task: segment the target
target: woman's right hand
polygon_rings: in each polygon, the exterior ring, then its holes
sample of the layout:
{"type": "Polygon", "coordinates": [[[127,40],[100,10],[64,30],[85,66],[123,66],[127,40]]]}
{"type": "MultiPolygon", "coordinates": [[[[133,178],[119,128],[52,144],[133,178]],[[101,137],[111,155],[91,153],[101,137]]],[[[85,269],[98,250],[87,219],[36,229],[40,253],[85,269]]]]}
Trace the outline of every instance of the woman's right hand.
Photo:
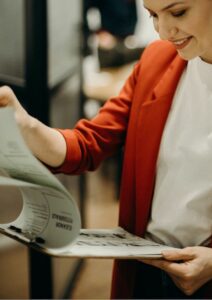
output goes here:
{"type": "Polygon", "coordinates": [[[27,112],[19,102],[11,88],[7,86],[0,87],[0,107],[10,107],[14,108],[15,114],[15,118],[24,139],[26,143],[31,151],[39,160],[52,167],[56,167],[61,165],[65,159],[66,155],[66,143],[63,137],[60,132],[44,124],[29,114],[27,112]]]}
{"type": "Polygon", "coordinates": [[[29,126],[30,126],[30,116],[23,107],[18,100],[11,88],[7,86],[2,86],[4,87],[0,87],[0,107],[10,107],[14,108],[16,121],[22,132],[23,131],[29,126]]]}

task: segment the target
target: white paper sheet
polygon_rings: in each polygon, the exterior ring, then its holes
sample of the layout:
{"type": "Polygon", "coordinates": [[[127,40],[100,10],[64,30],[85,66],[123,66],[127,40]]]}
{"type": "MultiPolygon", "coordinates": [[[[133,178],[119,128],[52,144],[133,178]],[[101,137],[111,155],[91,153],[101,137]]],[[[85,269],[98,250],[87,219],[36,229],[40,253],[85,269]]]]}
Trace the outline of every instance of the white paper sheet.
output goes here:
{"type": "Polygon", "coordinates": [[[23,208],[21,213],[17,219],[7,224],[1,224],[0,227],[9,234],[29,242],[39,238],[43,246],[61,251],[72,243],[78,235],[81,224],[79,212],[76,204],[70,194],[53,174],[33,156],[27,147],[22,137],[15,121],[13,109],[9,108],[2,108],[0,111],[0,139],[1,143],[0,150],[0,166],[1,174],[5,174],[10,177],[0,176],[0,186],[14,186],[18,187],[22,195],[23,203],[23,208]]]}

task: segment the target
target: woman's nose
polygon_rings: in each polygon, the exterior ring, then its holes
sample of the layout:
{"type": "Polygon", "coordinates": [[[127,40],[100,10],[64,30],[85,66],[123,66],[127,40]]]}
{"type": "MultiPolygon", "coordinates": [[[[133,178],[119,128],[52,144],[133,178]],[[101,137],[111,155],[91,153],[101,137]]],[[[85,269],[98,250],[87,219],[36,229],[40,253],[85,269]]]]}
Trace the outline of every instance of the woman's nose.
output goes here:
{"type": "Polygon", "coordinates": [[[162,20],[158,20],[158,31],[160,38],[164,40],[168,40],[172,39],[177,36],[176,35],[178,31],[177,27],[171,22],[162,20]]]}

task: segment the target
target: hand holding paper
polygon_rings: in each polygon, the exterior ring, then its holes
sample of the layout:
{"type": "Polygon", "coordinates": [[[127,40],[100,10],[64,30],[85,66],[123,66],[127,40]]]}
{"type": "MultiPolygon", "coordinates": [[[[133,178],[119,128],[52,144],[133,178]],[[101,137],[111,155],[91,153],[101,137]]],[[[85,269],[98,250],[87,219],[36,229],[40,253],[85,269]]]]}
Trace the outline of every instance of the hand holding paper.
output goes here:
{"type": "Polygon", "coordinates": [[[41,161],[50,166],[55,167],[60,166],[63,162],[65,158],[66,152],[66,144],[64,139],[62,135],[56,130],[52,128],[47,126],[32,116],[28,114],[26,110],[22,106],[11,89],[6,86],[0,88],[0,107],[11,107],[14,109],[16,122],[20,130],[26,144],[33,154],[41,161]]]}
{"type": "Polygon", "coordinates": [[[177,287],[183,291],[187,295],[191,295],[207,282],[212,279],[212,249],[207,247],[195,246],[197,247],[187,247],[183,249],[178,249],[166,251],[161,252],[164,259],[156,260],[140,260],[145,263],[152,265],[161,269],[167,272],[175,283],[177,287]]]}

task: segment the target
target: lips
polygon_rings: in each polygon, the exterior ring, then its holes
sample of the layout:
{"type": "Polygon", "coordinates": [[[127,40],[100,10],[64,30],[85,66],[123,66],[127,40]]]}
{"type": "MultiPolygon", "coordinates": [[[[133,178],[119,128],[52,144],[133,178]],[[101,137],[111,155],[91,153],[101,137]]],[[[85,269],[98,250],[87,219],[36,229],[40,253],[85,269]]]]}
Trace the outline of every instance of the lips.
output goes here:
{"type": "Polygon", "coordinates": [[[173,40],[171,41],[174,45],[177,50],[183,49],[183,48],[187,46],[190,41],[192,37],[188,37],[186,38],[177,40],[173,41],[173,40]]]}

